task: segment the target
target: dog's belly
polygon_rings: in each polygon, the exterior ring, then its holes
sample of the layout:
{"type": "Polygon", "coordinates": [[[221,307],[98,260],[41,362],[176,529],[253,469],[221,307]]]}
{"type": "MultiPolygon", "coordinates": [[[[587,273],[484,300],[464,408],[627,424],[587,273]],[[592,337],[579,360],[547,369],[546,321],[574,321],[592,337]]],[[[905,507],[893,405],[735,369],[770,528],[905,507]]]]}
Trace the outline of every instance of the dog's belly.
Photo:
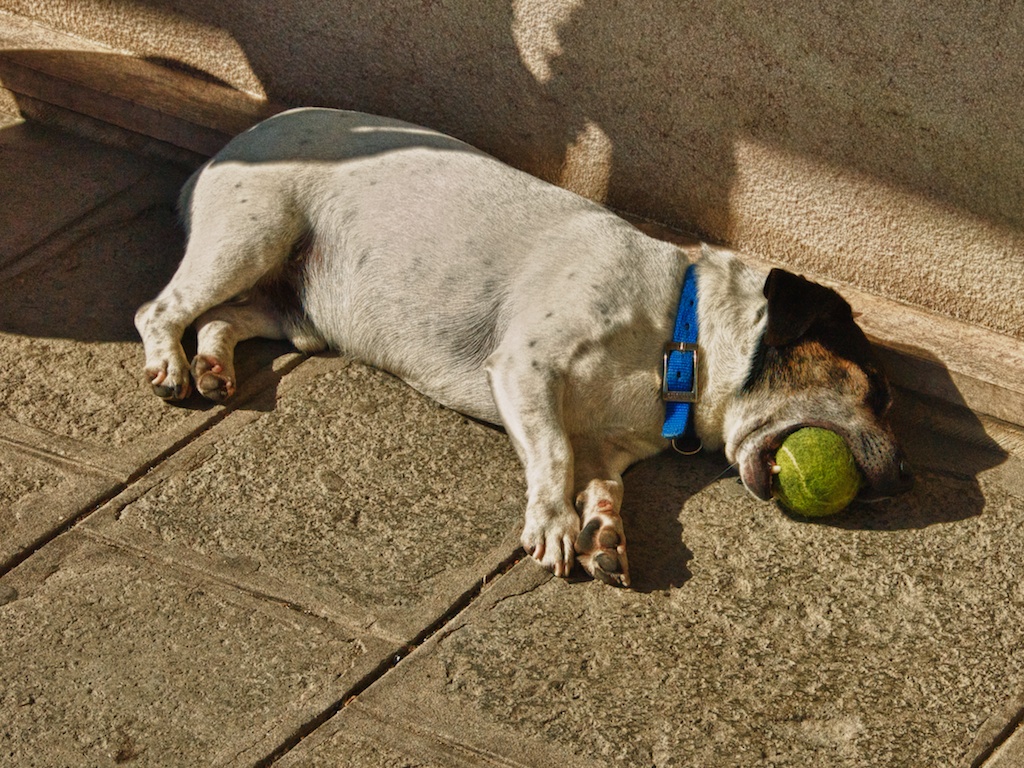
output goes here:
{"type": "Polygon", "coordinates": [[[426,395],[451,408],[491,423],[501,423],[483,366],[526,305],[537,299],[530,282],[558,280],[556,274],[537,275],[530,271],[558,272],[557,263],[549,259],[534,263],[538,253],[535,231],[522,226],[527,210],[511,211],[517,178],[486,191],[496,208],[481,209],[477,197],[444,189],[453,177],[484,176],[475,165],[494,162],[480,154],[441,155],[429,150],[405,150],[400,153],[359,159],[353,168],[337,169],[320,182],[331,186],[330,194],[307,201],[314,227],[302,260],[299,290],[306,318],[328,345],[395,374],[426,395]],[[500,205],[507,196],[510,206],[500,205]]]}
{"type": "MultiPolygon", "coordinates": [[[[457,343],[480,345],[480,340],[447,338],[442,328],[431,327],[395,306],[376,305],[373,311],[360,311],[354,316],[341,316],[337,294],[345,291],[313,286],[306,293],[306,315],[329,347],[394,374],[421,393],[454,410],[490,423],[501,424],[501,419],[492,396],[483,363],[479,357],[461,357],[453,353],[457,343]]],[[[402,301],[402,296],[388,296],[392,301],[402,301]]]]}

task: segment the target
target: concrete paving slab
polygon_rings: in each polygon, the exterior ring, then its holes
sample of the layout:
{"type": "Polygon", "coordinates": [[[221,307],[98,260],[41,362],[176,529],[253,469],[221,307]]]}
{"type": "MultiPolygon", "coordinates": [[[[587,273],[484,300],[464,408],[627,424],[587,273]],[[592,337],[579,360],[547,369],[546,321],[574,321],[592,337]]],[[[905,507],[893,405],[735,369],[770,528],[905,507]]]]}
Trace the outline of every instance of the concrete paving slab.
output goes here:
{"type": "MultiPolygon", "coordinates": [[[[515,557],[525,489],[520,467],[504,435],[436,406],[388,375],[334,356],[303,360],[285,345],[253,342],[240,351],[241,399],[227,409],[196,400],[174,408],[152,397],[138,375],[143,358],[130,320],[136,306],[159,290],[178,260],[183,243],[170,206],[184,173],[152,162],[120,188],[105,166],[78,182],[42,161],[78,163],[58,150],[36,155],[2,192],[39,235],[0,253],[0,571],[34,553],[0,579],[0,763],[22,765],[251,765],[309,735],[280,759],[280,765],[627,766],[1012,766],[1020,753],[1024,644],[1021,627],[1024,502],[1019,432],[960,417],[910,447],[929,469],[913,495],[813,525],[747,497],[719,457],[658,457],[629,472],[626,508],[634,590],[612,590],[585,580],[554,581],[528,560],[497,577],[515,557]],[[385,664],[425,637],[427,641],[390,672],[385,664]],[[52,537],[105,499],[111,500],[68,533],[52,537]],[[379,680],[344,706],[374,676],[379,680]]],[[[937,421],[907,410],[900,428],[914,432],[937,421]]]]}
{"type": "MultiPolygon", "coordinates": [[[[102,471],[57,456],[36,451],[19,450],[0,440],[0,549],[0,573],[4,572],[25,553],[34,549],[38,544],[73,518],[81,510],[90,508],[114,494],[121,487],[116,479],[102,471]]],[[[8,429],[17,425],[5,424],[8,429]]]]}
{"type": "MultiPolygon", "coordinates": [[[[129,369],[137,354],[130,337],[131,299],[124,296],[124,286],[132,282],[132,274],[123,275],[118,268],[130,259],[119,245],[123,229],[107,237],[97,233],[79,249],[62,254],[63,258],[5,280],[0,298],[0,372],[6,384],[0,410],[5,417],[29,427],[107,447],[122,444],[146,432],[137,419],[129,419],[119,400],[126,390],[142,390],[141,376],[129,376],[129,369]]],[[[145,216],[133,225],[138,241],[163,234],[157,216],[145,216]]],[[[151,424],[158,432],[163,424],[151,424]]]]}
{"type": "MultiPolygon", "coordinates": [[[[141,375],[143,356],[132,322],[136,307],[162,289],[181,256],[182,240],[170,208],[141,211],[117,227],[103,227],[57,257],[6,280],[0,304],[0,373],[6,384],[0,406],[0,413],[19,423],[100,446],[103,452],[120,451],[130,466],[146,460],[199,427],[219,410],[203,398],[190,399],[179,408],[169,407],[149,390],[141,375]]],[[[283,355],[282,365],[299,357],[285,344],[251,343],[241,357],[240,379],[252,383],[255,373],[283,355]]]]}
{"type": "Polygon", "coordinates": [[[626,512],[636,590],[548,579],[526,561],[515,567],[461,614],[288,756],[283,765],[367,765],[348,750],[356,738],[430,764],[433,749],[452,742],[460,753],[499,754],[501,759],[467,764],[674,766],[963,766],[976,758],[977,737],[1024,684],[1024,629],[1018,619],[1024,606],[1018,563],[1024,561],[1023,503],[996,488],[983,486],[984,505],[977,508],[969,481],[927,474],[910,496],[817,524],[795,521],[773,506],[747,498],[732,479],[717,479],[720,458],[685,460],[663,455],[628,473],[626,512]],[[430,750],[392,735],[392,722],[432,745],[430,750]],[[521,745],[511,753],[494,747],[501,742],[521,745]]]}
{"type": "Polygon", "coordinates": [[[369,627],[386,637],[408,643],[517,550],[526,488],[518,461],[505,434],[435,405],[390,375],[340,357],[316,357],[289,374],[275,393],[268,392],[265,410],[236,411],[93,516],[86,527],[121,544],[191,564],[247,589],[277,596],[318,615],[369,627]]]}
{"type": "Polygon", "coordinates": [[[424,719],[409,717],[407,706],[414,706],[415,691],[402,691],[403,709],[394,717],[388,710],[366,705],[358,698],[346,708],[343,716],[320,728],[276,764],[277,768],[380,768],[384,767],[447,768],[524,768],[528,766],[570,768],[583,768],[594,765],[558,746],[496,727],[485,715],[457,708],[448,712],[433,712],[424,719]]]}
{"type": "MultiPolygon", "coordinates": [[[[149,392],[141,374],[143,359],[133,323],[135,308],[158,292],[172,274],[183,250],[183,237],[168,199],[162,206],[126,211],[124,219],[114,224],[101,217],[96,227],[84,222],[77,241],[45,261],[6,279],[0,299],[0,374],[6,383],[0,413],[22,424],[110,449],[125,450],[142,444],[142,455],[152,451],[153,437],[195,428],[197,412],[214,410],[199,398],[179,408],[168,407],[149,392]]],[[[255,344],[256,354],[242,355],[246,379],[270,360],[286,351],[287,345],[255,344]]],[[[129,451],[132,462],[144,456],[129,451]]]]}
{"type": "Polygon", "coordinates": [[[983,764],[985,768],[1019,768],[1024,765],[1024,727],[1019,726],[1005,743],[999,746],[991,758],[983,764]]]}
{"type": "Polygon", "coordinates": [[[303,724],[336,701],[393,650],[380,641],[222,585],[185,570],[156,565],[73,532],[50,544],[0,581],[0,719],[0,763],[15,766],[146,766],[251,765],[262,759],[303,724]]]}
{"type": "MultiPolygon", "coordinates": [[[[172,274],[184,251],[184,235],[176,220],[175,200],[188,172],[169,164],[150,161],[61,133],[29,125],[0,131],[0,139],[7,140],[18,163],[4,192],[5,213],[45,241],[0,272],[0,375],[6,383],[0,414],[29,427],[121,451],[194,420],[195,410],[212,410],[198,399],[181,409],[168,408],[148,392],[141,375],[142,357],[132,319],[137,306],[157,294],[172,274]],[[21,141],[8,138],[18,129],[30,138],[21,141]]],[[[254,344],[255,351],[243,356],[246,379],[290,348],[285,345],[254,344]]],[[[129,455],[133,463],[151,450],[129,455]]],[[[4,244],[12,242],[5,231],[4,244]]]]}

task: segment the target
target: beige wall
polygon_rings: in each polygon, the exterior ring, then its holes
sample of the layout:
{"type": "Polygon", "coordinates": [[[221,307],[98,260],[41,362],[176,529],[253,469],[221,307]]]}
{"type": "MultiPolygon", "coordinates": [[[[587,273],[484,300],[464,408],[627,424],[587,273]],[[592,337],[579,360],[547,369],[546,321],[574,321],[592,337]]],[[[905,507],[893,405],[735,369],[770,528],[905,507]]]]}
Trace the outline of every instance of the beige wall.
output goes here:
{"type": "Polygon", "coordinates": [[[233,0],[0,0],[0,7],[109,45],[188,65],[233,85],[287,104],[325,104],[390,114],[451,132],[518,166],[631,212],[691,230],[758,255],[1024,338],[1024,3],[968,0],[823,2],[808,0],[750,3],[733,0],[512,0],[485,2],[466,0],[233,0]]]}

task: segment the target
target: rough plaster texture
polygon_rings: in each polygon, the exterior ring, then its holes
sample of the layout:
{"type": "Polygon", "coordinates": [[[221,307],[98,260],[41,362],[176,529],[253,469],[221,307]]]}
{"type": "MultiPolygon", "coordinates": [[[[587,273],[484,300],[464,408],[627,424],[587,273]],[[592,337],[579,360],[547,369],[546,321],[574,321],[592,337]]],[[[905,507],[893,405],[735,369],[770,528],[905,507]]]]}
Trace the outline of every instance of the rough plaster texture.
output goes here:
{"type": "Polygon", "coordinates": [[[136,54],[186,65],[234,86],[284,103],[343,106],[397,116],[449,131],[527,170],[629,211],[654,218],[797,267],[1024,338],[1024,191],[1019,170],[1024,164],[1019,128],[1024,120],[1024,6],[943,0],[923,7],[877,2],[837,5],[798,0],[764,6],[735,2],[650,0],[627,5],[576,0],[524,0],[483,6],[452,0],[385,4],[375,2],[233,3],[2,0],[0,7],[136,54]]]}

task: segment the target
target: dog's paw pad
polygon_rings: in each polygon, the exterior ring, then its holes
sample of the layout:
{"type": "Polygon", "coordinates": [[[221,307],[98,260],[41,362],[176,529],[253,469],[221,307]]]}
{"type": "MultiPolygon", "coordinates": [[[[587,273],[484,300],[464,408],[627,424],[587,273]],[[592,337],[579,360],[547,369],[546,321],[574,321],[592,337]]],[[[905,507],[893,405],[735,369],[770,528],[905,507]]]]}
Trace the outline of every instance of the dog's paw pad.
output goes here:
{"type": "Polygon", "coordinates": [[[581,531],[576,541],[577,552],[586,553],[591,552],[597,549],[615,549],[621,542],[622,538],[614,526],[601,518],[595,517],[588,522],[581,531]]]}
{"type": "Polygon", "coordinates": [[[621,529],[621,520],[617,517],[601,515],[592,519],[584,526],[576,540],[575,548],[579,561],[591,576],[605,583],[615,586],[628,586],[630,582],[624,535],[621,529]]]}
{"type": "Polygon", "coordinates": [[[218,402],[222,402],[233,395],[236,389],[234,379],[225,371],[225,367],[218,359],[205,355],[197,355],[193,360],[191,368],[192,376],[201,395],[208,399],[218,402]]]}

